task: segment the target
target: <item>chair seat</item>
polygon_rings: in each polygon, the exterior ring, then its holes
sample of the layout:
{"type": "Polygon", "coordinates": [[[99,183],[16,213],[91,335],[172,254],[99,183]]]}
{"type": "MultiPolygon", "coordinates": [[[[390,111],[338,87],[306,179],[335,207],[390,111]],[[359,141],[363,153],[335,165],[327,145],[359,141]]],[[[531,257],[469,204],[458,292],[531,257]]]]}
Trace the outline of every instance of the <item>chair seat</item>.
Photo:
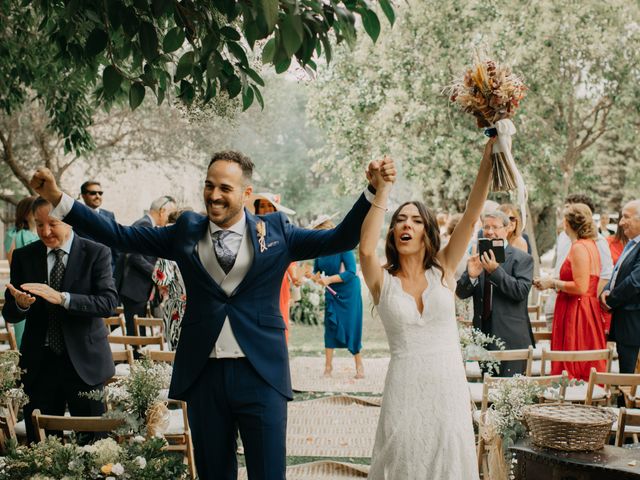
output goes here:
{"type": "MultiPolygon", "coordinates": [[[[534,360],[531,365],[531,376],[540,376],[541,374],[541,370],[542,362],[539,360],[534,360]]],[[[549,366],[547,363],[547,367],[549,366]]]]}
{"type": "Polygon", "coordinates": [[[170,417],[169,421],[169,425],[168,429],[164,432],[166,436],[167,435],[179,435],[185,433],[185,429],[183,413],[182,409],[174,409],[169,411],[170,417]]]}
{"type": "Polygon", "coordinates": [[[466,375],[467,379],[478,379],[482,378],[482,373],[478,361],[474,361],[472,362],[465,362],[465,367],[466,375]]]}
{"type": "MultiPolygon", "coordinates": [[[[588,388],[588,383],[583,383],[585,384],[569,386],[566,388],[565,401],[570,402],[585,402],[588,388]]],[[[601,400],[606,398],[606,391],[601,387],[595,384],[592,396],[592,400],[601,400]]],[[[554,389],[548,389],[543,396],[545,400],[557,401],[557,397],[553,399],[552,393],[549,391],[554,389]]]]}
{"type": "Polygon", "coordinates": [[[472,416],[474,424],[479,424],[481,415],[482,414],[481,410],[477,409],[476,409],[472,411],[472,416]]]}
{"type": "MultiPolygon", "coordinates": [[[[618,424],[619,412],[619,408],[615,407],[602,407],[611,411],[615,414],[616,418],[611,428],[611,432],[617,432],[618,424]]],[[[625,434],[640,434],[640,426],[625,426],[625,434]]],[[[640,409],[625,409],[629,413],[633,413],[638,414],[640,413],[640,409]]]]}
{"type": "Polygon", "coordinates": [[[115,376],[128,376],[130,373],[130,365],[127,363],[121,363],[116,365],[115,366],[115,376]]]}
{"type": "Polygon", "coordinates": [[[471,400],[475,403],[481,403],[483,395],[483,382],[468,382],[470,393],[471,400]]]}

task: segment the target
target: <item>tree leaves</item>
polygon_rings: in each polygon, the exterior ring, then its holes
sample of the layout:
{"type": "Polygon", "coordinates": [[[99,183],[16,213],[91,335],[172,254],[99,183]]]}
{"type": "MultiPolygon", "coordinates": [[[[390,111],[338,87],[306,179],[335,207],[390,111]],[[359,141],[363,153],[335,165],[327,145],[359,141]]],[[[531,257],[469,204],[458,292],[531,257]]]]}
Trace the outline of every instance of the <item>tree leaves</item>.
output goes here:
{"type": "Polygon", "coordinates": [[[373,41],[376,42],[380,33],[381,26],[377,16],[372,10],[364,10],[361,15],[364,29],[373,41]]]}
{"type": "Polygon", "coordinates": [[[158,55],[158,39],[154,24],[145,21],[140,24],[139,37],[141,50],[144,57],[149,60],[155,59],[158,55]]]}
{"type": "Polygon", "coordinates": [[[395,21],[395,13],[389,1],[390,0],[379,0],[379,2],[380,6],[388,20],[391,25],[393,25],[395,21]]]}
{"type": "Polygon", "coordinates": [[[114,96],[119,89],[123,79],[119,71],[112,65],[108,65],[103,71],[103,84],[104,92],[106,96],[110,97],[114,96]]]}
{"type": "Polygon", "coordinates": [[[143,84],[138,82],[134,82],[131,86],[129,93],[129,104],[131,109],[134,110],[141,104],[145,96],[145,88],[143,84]]]}
{"type": "Polygon", "coordinates": [[[104,30],[99,28],[95,28],[90,34],[87,40],[85,47],[85,51],[86,55],[92,57],[97,55],[103,51],[106,47],[108,42],[108,35],[104,30]]]}
{"type": "Polygon", "coordinates": [[[175,81],[181,80],[190,75],[193,69],[194,65],[194,57],[195,55],[193,51],[189,51],[182,56],[179,61],[176,69],[175,78],[174,76],[175,81]]]}
{"type": "Polygon", "coordinates": [[[177,50],[183,45],[185,38],[185,33],[183,29],[179,27],[175,27],[168,31],[163,40],[163,51],[168,54],[177,50]]]}
{"type": "Polygon", "coordinates": [[[274,29],[278,19],[278,7],[279,3],[278,0],[259,0],[259,6],[261,15],[265,22],[267,26],[267,34],[270,34],[274,29]]]}
{"type": "Polygon", "coordinates": [[[280,25],[281,36],[286,53],[289,57],[293,56],[301,46],[303,41],[303,27],[301,18],[293,15],[287,15],[280,25]]]}

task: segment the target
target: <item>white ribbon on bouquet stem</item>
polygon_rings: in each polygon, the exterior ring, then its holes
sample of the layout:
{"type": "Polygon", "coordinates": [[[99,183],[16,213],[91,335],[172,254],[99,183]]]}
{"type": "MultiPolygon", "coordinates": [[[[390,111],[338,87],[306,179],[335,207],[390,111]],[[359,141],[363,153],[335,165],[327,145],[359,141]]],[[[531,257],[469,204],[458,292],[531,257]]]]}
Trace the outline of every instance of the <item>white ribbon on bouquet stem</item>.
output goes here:
{"type": "Polygon", "coordinates": [[[516,132],[515,126],[510,119],[504,119],[496,122],[494,126],[497,132],[497,140],[492,149],[493,153],[503,152],[505,156],[509,167],[513,172],[516,183],[516,200],[521,212],[522,224],[523,230],[527,221],[526,209],[528,194],[523,178],[519,171],[515,162],[511,151],[512,143],[512,137],[516,132]]]}

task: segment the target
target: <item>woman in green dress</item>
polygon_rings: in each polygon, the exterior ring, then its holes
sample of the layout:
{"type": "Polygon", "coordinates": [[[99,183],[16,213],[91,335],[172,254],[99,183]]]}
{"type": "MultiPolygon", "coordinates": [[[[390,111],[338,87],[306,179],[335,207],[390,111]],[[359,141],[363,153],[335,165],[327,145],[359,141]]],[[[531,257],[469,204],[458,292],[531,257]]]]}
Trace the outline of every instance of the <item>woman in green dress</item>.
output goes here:
{"type": "MultiPolygon", "coordinates": [[[[32,205],[36,197],[30,196],[23,199],[17,204],[14,225],[6,233],[4,241],[5,252],[10,265],[12,256],[14,250],[25,246],[40,239],[35,232],[35,222],[32,210],[32,205]]],[[[23,321],[13,324],[17,345],[20,349],[25,323],[25,319],[23,321]]]]}

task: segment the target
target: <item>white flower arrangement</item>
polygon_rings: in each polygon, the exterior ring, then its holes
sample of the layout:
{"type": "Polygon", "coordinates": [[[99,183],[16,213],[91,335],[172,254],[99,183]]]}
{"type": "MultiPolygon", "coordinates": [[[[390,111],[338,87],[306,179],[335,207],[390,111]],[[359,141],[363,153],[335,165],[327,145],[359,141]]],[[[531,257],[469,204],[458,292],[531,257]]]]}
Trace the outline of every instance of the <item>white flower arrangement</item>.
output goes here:
{"type": "Polygon", "coordinates": [[[500,362],[493,359],[487,347],[492,346],[494,350],[505,350],[505,344],[503,340],[495,336],[486,334],[480,330],[470,326],[458,325],[459,336],[463,359],[465,362],[473,360],[481,362],[482,366],[490,373],[499,373],[500,362]]]}

